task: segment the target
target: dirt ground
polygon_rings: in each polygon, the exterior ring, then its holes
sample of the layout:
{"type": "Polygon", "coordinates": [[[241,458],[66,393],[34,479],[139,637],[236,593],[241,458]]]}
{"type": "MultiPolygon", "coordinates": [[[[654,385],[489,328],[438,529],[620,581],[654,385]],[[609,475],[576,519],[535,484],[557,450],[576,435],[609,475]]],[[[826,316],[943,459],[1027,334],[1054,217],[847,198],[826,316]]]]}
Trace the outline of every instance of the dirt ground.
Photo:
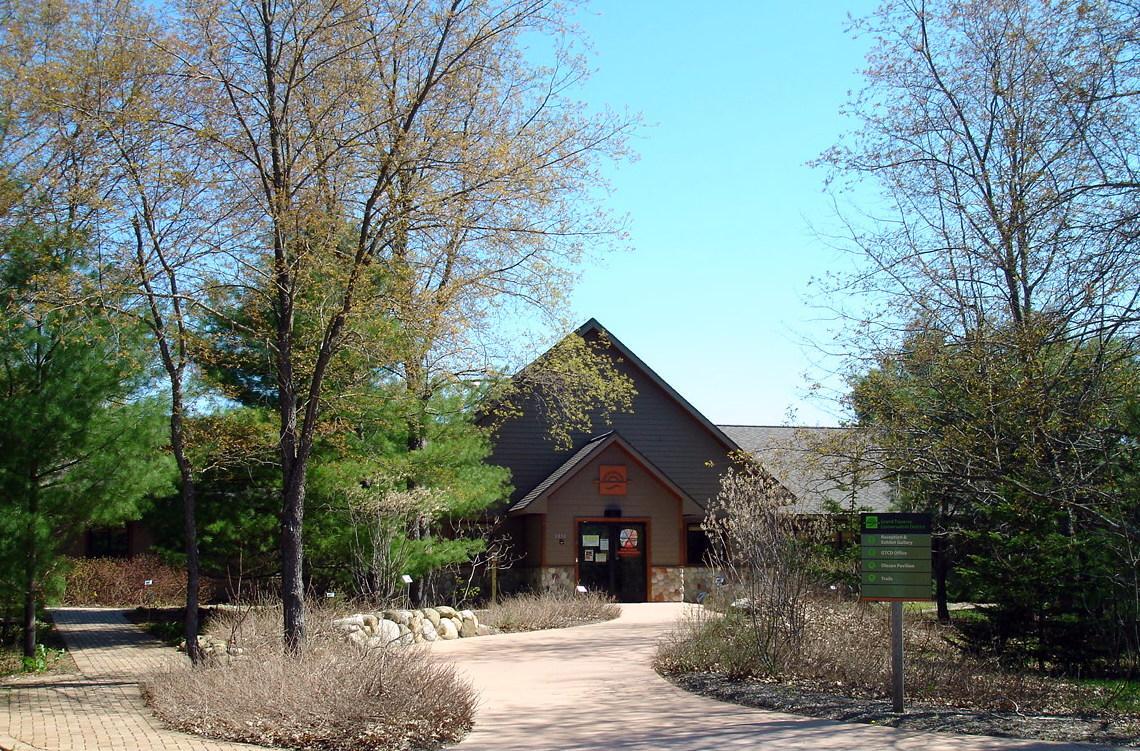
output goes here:
{"type": "Polygon", "coordinates": [[[982,712],[918,703],[909,704],[902,715],[893,714],[889,701],[838,696],[810,686],[796,686],[735,679],[717,673],[692,673],[666,677],[676,685],[699,695],[747,706],[814,717],[892,727],[918,731],[931,731],[1067,742],[1083,742],[1140,748],[1140,721],[1128,717],[1044,716],[1011,712],[982,712]]]}

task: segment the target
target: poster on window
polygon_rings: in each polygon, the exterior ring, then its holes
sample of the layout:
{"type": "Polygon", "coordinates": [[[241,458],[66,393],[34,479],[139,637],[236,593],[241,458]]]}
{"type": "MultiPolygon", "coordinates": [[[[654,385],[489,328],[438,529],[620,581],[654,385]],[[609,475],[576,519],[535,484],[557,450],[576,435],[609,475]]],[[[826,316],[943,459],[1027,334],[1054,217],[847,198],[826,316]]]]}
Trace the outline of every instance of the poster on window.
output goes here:
{"type": "Polygon", "coordinates": [[[638,547],[639,539],[639,530],[635,528],[623,528],[619,533],[617,554],[620,556],[636,556],[640,555],[640,551],[638,547]]]}

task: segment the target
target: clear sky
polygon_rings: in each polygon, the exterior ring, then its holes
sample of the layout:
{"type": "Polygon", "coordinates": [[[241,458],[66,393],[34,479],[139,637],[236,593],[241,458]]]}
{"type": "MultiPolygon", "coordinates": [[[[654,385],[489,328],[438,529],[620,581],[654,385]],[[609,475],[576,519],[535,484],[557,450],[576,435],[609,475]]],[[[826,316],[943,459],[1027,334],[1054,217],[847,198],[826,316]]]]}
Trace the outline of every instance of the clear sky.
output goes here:
{"type": "Polygon", "coordinates": [[[593,43],[593,76],[580,94],[586,102],[642,113],[645,123],[632,144],[640,160],[613,169],[609,209],[628,218],[632,250],[586,269],[571,302],[580,322],[595,317],[711,420],[718,423],[784,424],[790,407],[796,409],[796,424],[836,424],[836,411],[806,398],[807,372],[818,378],[819,353],[803,340],[825,340],[830,323],[809,297],[808,281],[841,260],[811,229],[832,220],[831,201],[823,192],[823,173],[804,164],[834,143],[845,126],[838,113],[850,90],[858,89],[865,44],[846,33],[847,13],[868,14],[873,2],[681,2],[677,0],[595,0],[577,20],[593,43]]]}

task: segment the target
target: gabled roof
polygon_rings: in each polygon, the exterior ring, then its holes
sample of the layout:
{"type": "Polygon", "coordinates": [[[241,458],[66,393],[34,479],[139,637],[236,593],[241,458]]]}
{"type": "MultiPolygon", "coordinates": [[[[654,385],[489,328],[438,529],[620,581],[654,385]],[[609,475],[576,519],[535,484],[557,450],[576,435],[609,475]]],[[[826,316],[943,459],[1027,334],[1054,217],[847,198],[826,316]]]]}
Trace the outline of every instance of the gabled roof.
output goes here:
{"type": "Polygon", "coordinates": [[[651,475],[679,497],[699,508],[704,508],[615,431],[609,431],[591,439],[554,471],[508,509],[509,513],[522,512],[532,503],[553,493],[574,475],[580,469],[610,446],[616,444],[647,470],[651,475]]]}
{"type": "Polygon", "coordinates": [[[826,501],[831,500],[846,508],[853,498],[856,507],[882,512],[890,511],[893,498],[893,487],[876,470],[873,447],[862,446],[864,460],[857,467],[853,460],[858,454],[859,447],[851,447],[851,440],[859,436],[850,428],[728,425],[721,425],[721,429],[730,436],[796,497],[795,503],[787,507],[788,511],[801,514],[824,514],[826,501]]]}
{"type": "Polygon", "coordinates": [[[615,336],[605,329],[595,318],[591,318],[575,331],[581,338],[592,332],[604,335],[607,340],[622,357],[644,372],[647,377],[674,400],[692,417],[707,430],[730,451],[737,451],[742,448],[728,435],[703,415],[615,336]]]}

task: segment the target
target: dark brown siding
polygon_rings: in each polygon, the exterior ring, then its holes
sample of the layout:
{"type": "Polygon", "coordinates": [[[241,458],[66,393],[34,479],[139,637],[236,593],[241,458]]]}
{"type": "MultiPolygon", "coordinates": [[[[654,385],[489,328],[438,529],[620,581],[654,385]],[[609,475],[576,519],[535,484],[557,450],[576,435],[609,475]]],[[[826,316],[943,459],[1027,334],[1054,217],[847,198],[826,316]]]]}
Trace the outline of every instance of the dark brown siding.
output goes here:
{"type": "Polygon", "coordinates": [[[682,561],[677,529],[680,499],[648,472],[643,469],[618,446],[610,446],[592,461],[586,464],[546,500],[546,526],[543,543],[546,547],[546,565],[574,565],[577,552],[577,530],[574,519],[584,517],[603,517],[607,508],[620,508],[623,516],[650,519],[648,555],[650,565],[681,565],[682,561]],[[629,479],[627,496],[600,496],[598,490],[599,466],[603,464],[626,465],[629,479]],[[559,545],[559,534],[567,541],[559,545]]]}
{"type": "Polygon", "coordinates": [[[490,462],[511,469],[514,490],[511,501],[516,501],[532,489],[592,437],[610,430],[615,430],[657,468],[702,506],[717,493],[720,475],[728,465],[728,447],[645,373],[628,361],[621,361],[615,366],[631,378],[637,391],[631,414],[618,414],[609,426],[596,419],[594,433],[573,435],[573,447],[559,452],[545,435],[546,429],[534,408],[527,406],[522,417],[506,422],[496,436],[490,462]]]}

